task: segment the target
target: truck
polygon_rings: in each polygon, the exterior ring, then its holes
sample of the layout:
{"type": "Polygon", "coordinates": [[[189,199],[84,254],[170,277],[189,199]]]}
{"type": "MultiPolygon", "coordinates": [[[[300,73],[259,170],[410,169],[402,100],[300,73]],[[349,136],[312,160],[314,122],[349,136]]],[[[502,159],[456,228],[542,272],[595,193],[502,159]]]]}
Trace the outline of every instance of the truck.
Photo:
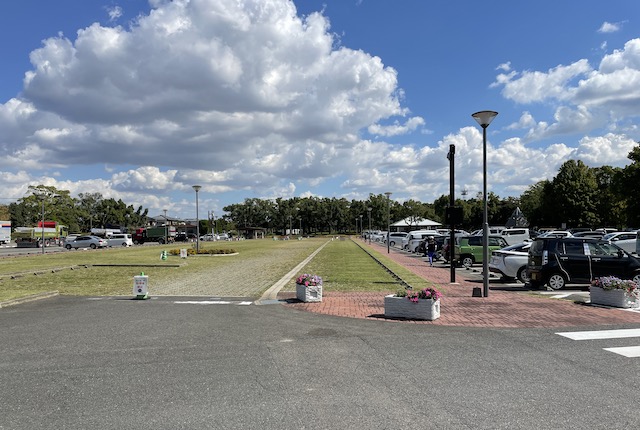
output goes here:
{"type": "Polygon", "coordinates": [[[91,231],[91,235],[107,239],[114,234],[118,234],[123,233],[121,228],[117,228],[119,229],[109,228],[91,228],[90,233],[91,231]]]}
{"type": "Polygon", "coordinates": [[[176,230],[175,226],[156,226],[154,227],[138,228],[132,235],[133,244],[142,244],[146,242],[157,242],[160,244],[165,244],[165,237],[168,243],[174,242],[176,234],[176,230]]]}
{"type": "Polygon", "coordinates": [[[11,221],[0,221],[0,244],[6,244],[10,242],[11,240],[11,221]]]}
{"type": "Polygon", "coordinates": [[[60,224],[54,221],[39,221],[36,227],[16,227],[10,238],[16,242],[18,248],[38,248],[43,246],[62,246],[63,242],[68,234],[68,227],[60,224]]]}

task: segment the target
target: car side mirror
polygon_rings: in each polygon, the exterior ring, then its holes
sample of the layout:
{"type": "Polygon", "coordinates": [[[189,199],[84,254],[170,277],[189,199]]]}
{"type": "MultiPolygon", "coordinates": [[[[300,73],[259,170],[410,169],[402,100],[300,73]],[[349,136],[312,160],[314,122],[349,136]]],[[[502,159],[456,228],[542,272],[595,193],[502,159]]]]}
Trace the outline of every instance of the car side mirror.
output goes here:
{"type": "Polygon", "coordinates": [[[617,253],[618,258],[620,258],[624,257],[624,252],[622,250],[618,250],[617,253]]]}

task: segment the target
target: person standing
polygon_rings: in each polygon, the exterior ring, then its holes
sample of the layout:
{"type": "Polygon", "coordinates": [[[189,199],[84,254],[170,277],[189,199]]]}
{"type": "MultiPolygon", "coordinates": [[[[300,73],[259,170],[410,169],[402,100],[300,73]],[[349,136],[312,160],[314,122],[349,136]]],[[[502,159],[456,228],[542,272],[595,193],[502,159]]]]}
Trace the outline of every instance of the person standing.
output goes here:
{"type": "Polygon", "coordinates": [[[426,246],[430,266],[433,266],[433,259],[436,253],[437,247],[437,245],[435,240],[433,236],[429,236],[426,246]]]}

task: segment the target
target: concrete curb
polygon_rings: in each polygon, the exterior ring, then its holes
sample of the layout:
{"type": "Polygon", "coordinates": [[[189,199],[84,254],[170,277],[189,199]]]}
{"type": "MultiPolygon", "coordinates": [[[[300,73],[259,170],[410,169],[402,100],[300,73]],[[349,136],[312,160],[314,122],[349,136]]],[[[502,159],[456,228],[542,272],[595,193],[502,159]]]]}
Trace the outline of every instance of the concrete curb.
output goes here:
{"type": "Polygon", "coordinates": [[[23,297],[2,302],[0,302],[0,308],[8,307],[37,300],[51,298],[59,295],[59,291],[54,291],[44,292],[23,297]]]}

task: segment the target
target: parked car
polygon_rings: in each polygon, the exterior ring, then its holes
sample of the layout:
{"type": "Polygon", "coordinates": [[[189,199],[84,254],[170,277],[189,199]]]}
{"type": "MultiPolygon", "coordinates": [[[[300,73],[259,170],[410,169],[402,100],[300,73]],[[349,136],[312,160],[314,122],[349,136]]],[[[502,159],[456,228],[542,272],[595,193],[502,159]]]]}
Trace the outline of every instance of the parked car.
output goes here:
{"type": "Polygon", "coordinates": [[[578,232],[572,233],[573,237],[582,237],[598,239],[602,239],[605,233],[604,233],[600,231],[582,231],[578,232]]]}
{"type": "Polygon", "coordinates": [[[607,276],[614,276],[624,279],[630,279],[640,283],[640,260],[614,244],[601,240],[589,238],[574,238],[548,237],[544,238],[535,238],[529,250],[528,268],[531,286],[538,287],[546,284],[553,289],[562,289],[567,283],[584,284],[589,284],[596,278],[607,276]]]}
{"type": "Polygon", "coordinates": [[[434,230],[412,230],[402,238],[401,246],[403,250],[409,250],[409,242],[414,239],[421,239],[429,235],[437,236],[439,234],[434,230]]]}
{"type": "Polygon", "coordinates": [[[72,249],[85,248],[91,248],[93,249],[107,247],[108,244],[107,240],[96,236],[86,235],[88,236],[78,236],[70,241],[65,241],[65,248],[68,250],[72,249]]]}
{"type": "MultiPolygon", "coordinates": [[[[443,236],[434,236],[436,244],[436,253],[435,260],[443,259],[443,253],[445,242],[450,237],[442,235],[443,236]]],[[[428,237],[421,240],[415,252],[421,254],[426,255],[426,245],[428,237]]]]}
{"type": "Polygon", "coordinates": [[[602,237],[602,240],[605,240],[618,246],[623,249],[629,253],[637,253],[637,232],[633,231],[629,231],[625,232],[616,232],[607,234],[602,237]]]}
{"type": "MultiPolygon", "coordinates": [[[[454,263],[462,266],[468,268],[474,264],[483,262],[483,236],[469,236],[459,238],[457,243],[454,247],[454,263]]],[[[488,243],[489,255],[493,250],[497,250],[508,246],[508,244],[502,236],[488,236],[488,243]]]]}
{"type": "Polygon", "coordinates": [[[123,234],[117,233],[119,234],[112,234],[107,240],[108,246],[112,247],[117,246],[126,247],[133,246],[132,238],[130,234],[123,234]]]}
{"type": "Polygon", "coordinates": [[[410,252],[414,253],[418,252],[417,249],[419,247],[420,243],[426,240],[430,237],[441,237],[437,232],[431,231],[432,232],[417,233],[413,233],[411,238],[408,243],[407,250],[410,252]]]}
{"type": "MultiPolygon", "coordinates": [[[[407,236],[407,232],[390,232],[389,235],[389,246],[395,246],[402,243],[402,239],[406,237],[407,236]]],[[[383,238],[383,242],[386,243],[387,238],[385,234],[385,237],[383,238]]]]}
{"type": "Polygon", "coordinates": [[[537,238],[552,237],[573,237],[573,235],[571,232],[562,230],[550,230],[552,231],[547,231],[538,235],[537,238]]]}
{"type": "Polygon", "coordinates": [[[488,265],[490,273],[491,272],[500,274],[503,280],[517,279],[523,283],[527,283],[529,279],[527,268],[528,260],[528,251],[532,243],[531,241],[521,243],[509,246],[499,250],[492,251],[490,260],[488,265]]]}
{"type": "Polygon", "coordinates": [[[528,228],[510,228],[502,231],[501,235],[509,245],[515,245],[527,241],[531,241],[531,236],[528,228]]]}

